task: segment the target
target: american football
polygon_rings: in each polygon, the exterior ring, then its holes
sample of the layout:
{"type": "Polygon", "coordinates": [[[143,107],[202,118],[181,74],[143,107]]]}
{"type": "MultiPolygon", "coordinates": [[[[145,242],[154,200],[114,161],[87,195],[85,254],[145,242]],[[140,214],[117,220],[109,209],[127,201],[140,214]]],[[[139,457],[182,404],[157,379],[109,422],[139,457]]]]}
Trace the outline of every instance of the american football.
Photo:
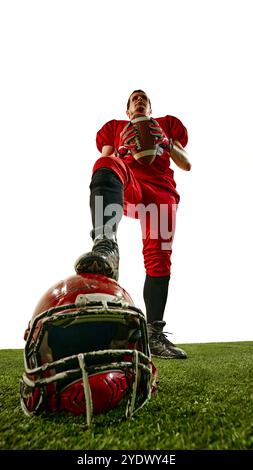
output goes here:
{"type": "Polygon", "coordinates": [[[154,136],[150,133],[150,119],[143,115],[135,115],[134,119],[131,120],[131,122],[134,126],[136,130],[136,137],[134,138],[136,146],[131,150],[134,157],[139,163],[149,164],[153,163],[156,157],[157,153],[158,146],[155,142],[154,136]]]}

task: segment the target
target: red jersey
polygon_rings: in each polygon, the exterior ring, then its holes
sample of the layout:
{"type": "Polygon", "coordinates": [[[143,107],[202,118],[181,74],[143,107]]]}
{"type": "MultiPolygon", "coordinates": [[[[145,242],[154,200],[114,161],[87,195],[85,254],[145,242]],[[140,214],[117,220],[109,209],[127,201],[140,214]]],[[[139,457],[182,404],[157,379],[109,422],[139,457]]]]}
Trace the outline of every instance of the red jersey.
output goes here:
{"type": "MultiPolygon", "coordinates": [[[[179,196],[176,190],[176,184],[174,180],[174,172],[170,167],[170,155],[166,150],[161,155],[157,156],[154,162],[149,165],[142,165],[136,161],[132,155],[128,154],[123,158],[125,163],[129,166],[138,180],[145,183],[145,181],[157,185],[157,186],[170,191],[177,197],[177,201],[179,201],[179,196]]],[[[125,120],[115,120],[115,119],[106,123],[98,132],[96,138],[97,149],[102,153],[103,146],[111,146],[116,150],[119,146],[120,134],[129,121],[125,120]]],[[[168,115],[155,119],[159,124],[168,138],[179,141],[184,148],[188,141],[188,137],[187,130],[179,119],[173,116],[168,115]]]]}

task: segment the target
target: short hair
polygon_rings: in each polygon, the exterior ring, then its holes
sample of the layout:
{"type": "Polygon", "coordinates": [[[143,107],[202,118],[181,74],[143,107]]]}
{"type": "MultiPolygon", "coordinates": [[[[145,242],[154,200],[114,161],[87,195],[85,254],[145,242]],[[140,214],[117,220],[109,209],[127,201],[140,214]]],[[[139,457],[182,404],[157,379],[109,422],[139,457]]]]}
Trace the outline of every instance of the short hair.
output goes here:
{"type": "Polygon", "coordinates": [[[129,109],[130,103],[130,99],[132,95],[133,94],[137,92],[140,92],[145,94],[148,98],[149,104],[151,109],[151,102],[146,92],[140,89],[136,90],[134,90],[130,95],[127,102],[127,110],[129,109]]]}

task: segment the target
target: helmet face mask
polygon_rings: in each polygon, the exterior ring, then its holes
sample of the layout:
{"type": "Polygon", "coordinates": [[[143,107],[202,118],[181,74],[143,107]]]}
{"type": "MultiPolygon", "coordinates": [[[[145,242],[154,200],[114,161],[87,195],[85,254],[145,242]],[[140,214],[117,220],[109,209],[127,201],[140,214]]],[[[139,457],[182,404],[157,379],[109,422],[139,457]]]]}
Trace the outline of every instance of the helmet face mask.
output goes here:
{"type": "Polygon", "coordinates": [[[92,415],[105,412],[126,401],[125,417],[130,417],[150,399],[154,378],[147,337],[146,321],[142,312],[134,306],[130,297],[116,282],[102,276],[96,276],[101,293],[90,292],[91,281],[94,280],[94,275],[78,275],[63,281],[65,289],[58,290],[54,287],[46,293],[34,314],[27,332],[24,354],[25,369],[20,388],[22,408],[26,414],[31,415],[46,411],[68,411],[73,413],[86,415],[87,425],[91,425],[92,415]],[[40,313],[41,305],[50,307],[40,313]],[[108,292],[108,285],[113,294],[116,290],[116,296],[108,292]]]}

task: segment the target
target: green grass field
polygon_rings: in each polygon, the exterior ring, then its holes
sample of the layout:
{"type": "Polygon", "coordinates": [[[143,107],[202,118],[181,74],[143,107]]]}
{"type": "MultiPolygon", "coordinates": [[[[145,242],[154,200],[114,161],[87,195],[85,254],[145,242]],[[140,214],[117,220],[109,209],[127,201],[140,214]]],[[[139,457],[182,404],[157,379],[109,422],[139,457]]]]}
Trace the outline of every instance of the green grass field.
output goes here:
{"type": "Polygon", "coordinates": [[[26,417],[22,412],[19,401],[19,380],[23,371],[23,358],[21,350],[0,350],[0,449],[12,450],[16,449],[87,450],[144,450],[193,449],[216,450],[253,449],[253,342],[193,344],[184,346],[189,355],[188,360],[155,360],[159,375],[159,388],[148,404],[130,421],[121,419],[122,409],[113,410],[106,414],[95,417],[93,427],[86,430],[84,418],[64,414],[54,415],[46,414],[31,418],[26,417]]]}

